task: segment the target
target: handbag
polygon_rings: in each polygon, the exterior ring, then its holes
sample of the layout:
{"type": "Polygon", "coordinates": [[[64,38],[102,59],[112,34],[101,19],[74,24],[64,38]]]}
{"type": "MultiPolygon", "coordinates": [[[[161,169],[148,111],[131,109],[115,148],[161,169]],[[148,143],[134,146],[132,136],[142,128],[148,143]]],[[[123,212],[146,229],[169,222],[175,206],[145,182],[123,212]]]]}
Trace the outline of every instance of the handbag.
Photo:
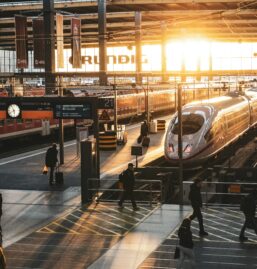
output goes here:
{"type": "Polygon", "coordinates": [[[48,167],[46,165],[44,166],[42,171],[43,175],[47,175],[48,171],[48,167]]]}
{"type": "Polygon", "coordinates": [[[144,136],[140,135],[139,136],[137,139],[137,143],[140,144],[142,141],[143,137],[144,136]]]}
{"type": "Polygon", "coordinates": [[[174,259],[178,259],[180,256],[180,248],[177,246],[176,246],[174,254],[174,259]]]}

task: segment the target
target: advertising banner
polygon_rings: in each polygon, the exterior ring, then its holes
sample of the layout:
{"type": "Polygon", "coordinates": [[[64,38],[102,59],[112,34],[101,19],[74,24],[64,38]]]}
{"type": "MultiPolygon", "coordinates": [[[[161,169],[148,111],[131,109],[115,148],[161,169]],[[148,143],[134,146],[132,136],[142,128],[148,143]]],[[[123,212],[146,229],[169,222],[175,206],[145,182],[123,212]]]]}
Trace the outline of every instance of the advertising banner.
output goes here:
{"type": "Polygon", "coordinates": [[[44,68],[45,66],[45,45],[44,26],[44,22],[42,18],[38,18],[33,20],[33,38],[34,58],[34,67],[37,68],[44,68]]]}
{"type": "Polygon", "coordinates": [[[72,62],[73,68],[81,68],[82,64],[81,57],[81,20],[77,18],[72,18],[71,23],[72,42],[72,62]]]}
{"type": "Polygon", "coordinates": [[[56,26],[57,44],[57,68],[62,68],[64,67],[64,63],[63,46],[64,42],[63,33],[63,15],[59,14],[56,14],[56,26]]]}
{"type": "Polygon", "coordinates": [[[28,66],[28,57],[27,38],[27,18],[24,16],[15,15],[15,23],[16,43],[16,67],[19,68],[27,68],[28,66]]]}

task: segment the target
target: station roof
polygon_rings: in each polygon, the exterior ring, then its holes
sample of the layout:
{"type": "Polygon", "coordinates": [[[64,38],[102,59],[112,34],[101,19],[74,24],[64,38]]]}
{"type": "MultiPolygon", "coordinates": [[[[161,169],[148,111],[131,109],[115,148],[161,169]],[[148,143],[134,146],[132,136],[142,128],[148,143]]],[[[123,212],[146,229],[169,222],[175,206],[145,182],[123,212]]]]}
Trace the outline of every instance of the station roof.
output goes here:
{"type": "MultiPolygon", "coordinates": [[[[106,0],[107,10],[107,33],[106,37],[109,45],[133,44],[135,39],[135,11],[141,11],[142,17],[142,43],[160,43],[162,37],[162,33],[166,28],[166,39],[174,39],[183,37],[194,38],[206,38],[217,41],[221,41],[248,42],[257,41],[256,29],[257,25],[257,1],[219,0],[106,0]]],[[[70,20],[72,16],[77,16],[82,19],[82,46],[96,46],[98,43],[98,1],[90,0],[55,0],[55,10],[64,14],[64,26],[65,44],[69,48],[71,32],[70,25],[70,20]]],[[[0,3],[0,48],[15,49],[15,39],[14,16],[20,14],[28,17],[28,25],[29,43],[32,44],[32,19],[42,15],[43,7],[43,0],[28,0],[20,1],[9,0],[0,3]]]]}

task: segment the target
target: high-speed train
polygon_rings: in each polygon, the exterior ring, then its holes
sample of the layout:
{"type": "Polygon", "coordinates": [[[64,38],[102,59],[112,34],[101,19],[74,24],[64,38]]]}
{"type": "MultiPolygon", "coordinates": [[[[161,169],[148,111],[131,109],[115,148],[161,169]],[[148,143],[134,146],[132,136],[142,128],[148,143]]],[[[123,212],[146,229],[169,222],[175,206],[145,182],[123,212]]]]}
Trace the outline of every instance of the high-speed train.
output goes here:
{"type": "MultiPolygon", "coordinates": [[[[257,88],[247,89],[244,93],[235,92],[221,97],[213,98],[205,101],[195,102],[185,105],[182,109],[182,159],[184,164],[197,164],[202,163],[219,152],[225,147],[232,143],[257,123],[257,88]]],[[[166,159],[170,162],[176,165],[179,161],[178,150],[178,115],[175,114],[170,123],[166,133],[164,150],[166,159]]]]}

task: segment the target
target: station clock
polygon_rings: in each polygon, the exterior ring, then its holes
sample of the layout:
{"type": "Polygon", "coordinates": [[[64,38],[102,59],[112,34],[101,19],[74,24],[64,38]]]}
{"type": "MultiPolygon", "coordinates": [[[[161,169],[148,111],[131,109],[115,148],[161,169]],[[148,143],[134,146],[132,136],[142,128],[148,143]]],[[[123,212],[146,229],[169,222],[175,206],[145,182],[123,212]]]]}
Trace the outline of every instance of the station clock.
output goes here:
{"type": "Polygon", "coordinates": [[[12,103],[14,104],[9,104],[7,108],[7,114],[9,118],[14,118],[12,119],[19,118],[21,114],[21,110],[19,105],[17,104],[16,104],[12,103]]]}

